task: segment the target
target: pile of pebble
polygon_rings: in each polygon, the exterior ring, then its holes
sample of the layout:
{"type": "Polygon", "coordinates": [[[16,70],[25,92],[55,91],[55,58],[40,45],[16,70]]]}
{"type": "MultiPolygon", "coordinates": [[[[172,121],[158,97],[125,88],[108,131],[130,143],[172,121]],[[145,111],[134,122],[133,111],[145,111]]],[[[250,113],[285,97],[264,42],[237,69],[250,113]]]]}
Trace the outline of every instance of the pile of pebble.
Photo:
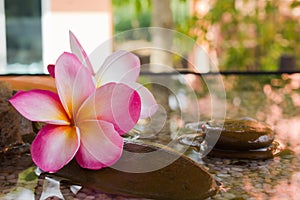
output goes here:
{"type": "MultiPolygon", "coordinates": [[[[273,158],[275,154],[279,153],[281,149],[279,143],[274,140],[274,132],[271,127],[267,124],[263,122],[259,122],[254,120],[244,119],[228,119],[224,120],[212,120],[207,122],[203,122],[187,124],[187,128],[193,129],[198,132],[202,132],[203,139],[208,147],[208,155],[214,157],[237,159],[266,159],[273,158]]],[[[200,140],[189,133],[179,138],[179,143],[187,145],[192,146],[195,142],[200,140]],[[194,139],[194,143],[190,142],[194,139]],[[186,142],[188,137],[188,142],[186,142]]],[[[200,141],[202,146],[204,144],[200,141]]]]}
{"type": "Polygon", "coordinates": [[[203,126],[206,130],[206,137],[210,138],[209,137],[219,132],[220,136],[216,144],[212,150],[209,154],[211,156],[226,158],[247,159],[267,159],[272,158],[280,150],[278,142],[274,141],[274,132],[270,126],[264,122],[260,122],[252,120],[246,120],[242,119],[234,120],[228,119],[224,121],[220,121],[214,120],[208,122],[203,126]]]}

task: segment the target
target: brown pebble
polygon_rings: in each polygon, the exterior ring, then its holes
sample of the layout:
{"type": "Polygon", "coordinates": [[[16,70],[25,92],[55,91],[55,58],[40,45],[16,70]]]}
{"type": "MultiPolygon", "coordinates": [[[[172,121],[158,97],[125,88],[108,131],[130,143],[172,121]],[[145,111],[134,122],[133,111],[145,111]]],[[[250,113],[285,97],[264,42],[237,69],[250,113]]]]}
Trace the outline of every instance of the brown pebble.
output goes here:
{"type": "Polygon", "coordinates": [[[263,122],[259,122],[248,120],[239,120],[228,119],[224,120],[213,120],[206,123],[206,138],[212,138],[219,135],[218,141],[215,146],[215,148],[226,150],[252,150],[267,147],[271,145],[274,139],[274,132],[269,125],[263,122]]]}

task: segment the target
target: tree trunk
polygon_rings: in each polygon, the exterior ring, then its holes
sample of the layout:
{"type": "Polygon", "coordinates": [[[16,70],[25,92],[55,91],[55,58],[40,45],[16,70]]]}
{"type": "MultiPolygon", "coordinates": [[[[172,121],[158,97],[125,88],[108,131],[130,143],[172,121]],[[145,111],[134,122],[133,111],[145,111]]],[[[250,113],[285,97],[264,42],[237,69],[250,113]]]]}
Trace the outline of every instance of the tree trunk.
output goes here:
{"type": "MultiPolygon", "coordinates": [[[[151,29],[152,43],[155,50],[152,49],[150,57],[150,71],[158,73],[171,71],[173,67],[172,56],[172,52],[171,52],[173,40],[172,27],[173,29],[173,18],[170,4],[172,0],[152,0],[152,26],[157,28],[151,29]]],[[[170,88],[173,87],[169,85],[172,84],[168,78],[159,76],[154,76],[152,81],[158,84],[153,87],[153,92],[158,104],[162,106],[165,110],[167,115],[164,125],[160,131],[157,136],[162,143],[167,143],[171,140],[170,135],[170,116],[171,110],[169,106],[169,100],[170,88]]]]}
{"type": "Polygon", "coordinates": [[[172,59],[172,55],[169,51],[171,50],[172,46],[173,38],[172,31],[166,29],[173,29],[173,18],[172,14],[171,5],[170,6],[171,0],[152,0],[152,26],[157,28],[153,29],[152,35],[154,48],[158,48],[160,50],[155,50],[151,52],[150,62],[157,65],[151,65],[150,70],[154,72],[160,72],[168,70],[159,65],[164,65],[169,67],[173,67],[172,59]]]}

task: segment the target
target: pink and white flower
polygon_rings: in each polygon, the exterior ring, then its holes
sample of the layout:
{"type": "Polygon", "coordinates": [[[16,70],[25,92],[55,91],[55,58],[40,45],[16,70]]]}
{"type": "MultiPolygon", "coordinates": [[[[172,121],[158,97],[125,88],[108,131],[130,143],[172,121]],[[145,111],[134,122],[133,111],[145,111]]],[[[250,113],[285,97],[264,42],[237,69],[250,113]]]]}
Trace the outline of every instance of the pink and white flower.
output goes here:
{"type": "MultiPolygon", "coordinates": [[[[132,53],[123,50],[117,51],[108,56],[97,72],[95,73],[92,65],[85,51],[74,34],[70,31],[69,33],[70,37],[70,44],[71,50],[87,68],[91,74],[95,77],[95,83],[97,88],[107,83],[112,82],[123,83],[137,91],[140,95],[142,104],[141,109],[141,113],[140,118],[145,118],[150,117],[158,110],[158,106],[152,94],[148,89],[137,82],[140,72],[140,61],[138,57],[132,53]]],[[[49,65],[48,70],[51,76],[55,77],[54,70],[54,65],[49,65]]]]}
{"type": "MultiPolygon", "coordinates": [[[[94,78],[91,73],[91,68],[83,67],[82,62],[78,58],[78,51],[76,56],[70,53],[63,53],[58,59],[53,70],[55,74],[55,78],[58,94],[48,91],[42,90],[20,91],[14,97],[10,99],[10,103],[24,116],[32,121],[38,121],[47,123],[39,132],[33,142],[31,148],[32,159],[38,167],[47,172],[54,172],[59,170],[74,158],[81,167],[91,169],[99,169],[113,164],[120,158],[123,148],[123,138],[120,136],[133,128],[140,117],[141,105],[141,100],[139,94],[133,89],[121,82],[115,84],[114,80],[107,82],[99,87],[95,87],[94,78]]],[[[82,49],[81,53],[83,57],[81,60],[85,60],[85,66],[89,66],[88,62],[82,49]]],[[[76,49],[81,46],[75,46],[76,49]]]]}

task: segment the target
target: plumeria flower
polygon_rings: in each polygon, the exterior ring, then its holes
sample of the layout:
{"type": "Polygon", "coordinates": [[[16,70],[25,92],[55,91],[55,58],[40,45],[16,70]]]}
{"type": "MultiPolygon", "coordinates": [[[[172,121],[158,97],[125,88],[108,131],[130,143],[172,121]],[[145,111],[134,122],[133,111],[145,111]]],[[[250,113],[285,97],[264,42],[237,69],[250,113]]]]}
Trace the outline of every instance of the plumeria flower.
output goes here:
{"type": "MultiPolygon", "coordinates": [[[[152,94],[148,89],[137,82],[138,77],[140,72],[140,61],[138,57],[132,53],[123,50],[117,51],[108,56],[102,65],[96,73],[95,73],[92,65],[85,51],[74,34],[70,31],[69,33],[70,37],[70,44],[71,50],[87,68],[92,75],[93,75],[95,79],[96,87],[99,87],[107,83],[112,82],[116,82],[125,84],[130,87],[136,90],[139,94],[142,102],[140,118],[144,119],[145,118],[150,117],[158,110],[158,106],[152,94]]],[[[54,69],[55,65],[49,65],[48,70],[51,76],[55,77],[54,69]]]]}
{"type": "Polygon", "coordinates": [[[137,122],[140,116],[141,102],[139,95],[135,90],[122,83],[109,83],[96,88],[93,78],[87,67],[86,69],[76,55],[69,53],[63,53],[56,62],[54,71],[57,90],[57,94],[49,91],[43,90],[19,91],[15,96],[10,99],[10,103],[24,116],[32,121],[45,122],[46,124],[38,133],[32,144],[31,149],[32,159],[38,167],[47,172],[54,172],[60,169],[74,158],[81,167],[91,169],[99,169],[113,164],[121,157],[123,146],[123,138],[120,136],[133,128],[137,122]]]}

